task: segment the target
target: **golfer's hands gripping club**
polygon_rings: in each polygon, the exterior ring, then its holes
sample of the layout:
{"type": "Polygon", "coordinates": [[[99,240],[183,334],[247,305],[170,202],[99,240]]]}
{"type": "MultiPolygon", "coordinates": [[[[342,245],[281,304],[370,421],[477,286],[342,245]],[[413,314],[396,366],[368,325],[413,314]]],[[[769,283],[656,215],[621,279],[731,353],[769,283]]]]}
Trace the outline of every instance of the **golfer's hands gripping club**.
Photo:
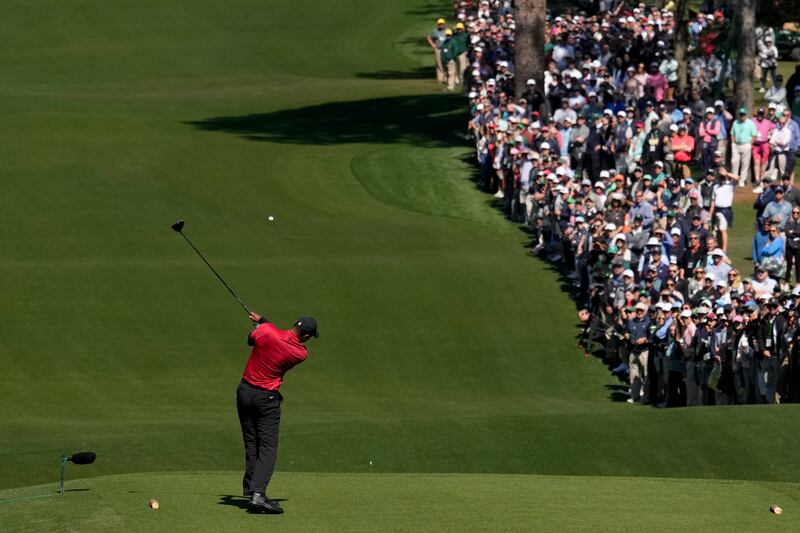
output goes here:
{"type": "Polygon", "coordinates": [[[259,314],[251,311],[248,315],[254,326],[258,326],[260,324],[263,317],[259,314]]]}

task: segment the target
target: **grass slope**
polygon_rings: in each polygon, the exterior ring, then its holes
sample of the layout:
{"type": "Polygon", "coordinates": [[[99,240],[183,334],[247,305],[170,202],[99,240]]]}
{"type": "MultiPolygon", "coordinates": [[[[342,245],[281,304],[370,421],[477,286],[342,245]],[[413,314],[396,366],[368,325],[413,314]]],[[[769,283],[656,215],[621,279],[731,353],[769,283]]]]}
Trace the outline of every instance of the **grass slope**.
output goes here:
{"type": "MultiPolygon", "coordinates": [[[[239,473],[197,472],[192,473],[111,476],[68,482],[66,495],[0,504],[4,525],[19,531],[137,531],[160,532],[189,531],[232,531],[255,527],[292,531],[554,531],[796,531],[800,525],[800,497],[796,484],[698,480],[669,480],[645,478],[442,474],[350,474],[280,473],[272,497],[280,499],[287,512],[281,516],[254,516],[241,512],[247,501],[238,494],[239,473]],[[777,502],[785,509],[782,517],[771,514],[768,508],[777,502]],[[150,498],[159,499],[160,509],[155,511],[148,508],[150,498]]],[[[47,494],[53,485],[0,492],[0,497],[47,494]]]]}
{"type": "Polygon", "coordinates": [[[792,446],[800,412],[796,406],[654,411],[612,402],[621,388],[595,360],[585,360],[574,346],[574,310],[549,267],[526,256],[521,232],[507,223],[471,185],[468,148],[457,138],[464,125],[460,97],[442,95],[429,78],[430,53],[417,43],[448,3],[344,0],[333,8],[321,1],[189,0],[29,1],[5,4],[6,42],[0,53],[0,142],[4,147],[0,275],[5,314],[0,324],[0,428],[1,489],[51,482],[60,450],[95,449],[99,463],[74,473],[93,475],[172,470],[235,470],[241,467],[241,447],[233,394],[246,358],[247,321],[202,264],[168,227],[179,216],[187,219],[186,231],[250,306],[284,326],[304,312],[319,318],[322,338],[313,344],[309,361],[288,376],[279,469],[318,472],[444,472],[651,476],[789,481],[798,478],[800,459],[792,446]]]}

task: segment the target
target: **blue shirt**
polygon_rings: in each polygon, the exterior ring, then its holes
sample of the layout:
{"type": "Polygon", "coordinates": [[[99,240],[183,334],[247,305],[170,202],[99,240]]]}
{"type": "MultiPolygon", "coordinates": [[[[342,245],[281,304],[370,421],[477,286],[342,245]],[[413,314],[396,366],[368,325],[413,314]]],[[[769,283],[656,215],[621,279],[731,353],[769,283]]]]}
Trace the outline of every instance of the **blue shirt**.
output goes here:
{"type": "Polygon", "coordinates": [[[638,204],[634,204],[629,213],[630,219],[633,220],[636,215],[641,215],[643,219],[642,223],[644,228],[648,228],[651,227],[654,221],[654,214],[652,205],[645,201],[638,204]]]}
{"type": "Polygon", "coordinates": [[[718,114],[714,117],[718,120],[721,126],[720,131],[717,137],[720,141],[728,138],[728,129],[730,125],[726,120],[723,114],[718,114]]]}
{"type": "Polygon", "coordinates": [[[790,119],[788,125],[791,132],[791,141],[789,147],[789,151],[797,151],[800,147],[800,127],[795,119],[790,119]]]}

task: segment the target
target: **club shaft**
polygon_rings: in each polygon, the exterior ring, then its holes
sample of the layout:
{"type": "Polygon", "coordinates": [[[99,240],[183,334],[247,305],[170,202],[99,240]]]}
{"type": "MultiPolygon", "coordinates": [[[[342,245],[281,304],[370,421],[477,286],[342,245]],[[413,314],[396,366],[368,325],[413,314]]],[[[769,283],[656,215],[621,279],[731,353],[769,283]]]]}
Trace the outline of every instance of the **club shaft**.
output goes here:
{"type": "Polygon", "coordinates": [[[250,312],[246,305],[242,301],[231,288],[217,272],[209,262],[205,258],[202,254],[193,244],[186,235],[181,232],[179,232],[190,246],[197,254],[214,274],[229,292],[233,296],[248,315],[250,314],[250,312]]]}

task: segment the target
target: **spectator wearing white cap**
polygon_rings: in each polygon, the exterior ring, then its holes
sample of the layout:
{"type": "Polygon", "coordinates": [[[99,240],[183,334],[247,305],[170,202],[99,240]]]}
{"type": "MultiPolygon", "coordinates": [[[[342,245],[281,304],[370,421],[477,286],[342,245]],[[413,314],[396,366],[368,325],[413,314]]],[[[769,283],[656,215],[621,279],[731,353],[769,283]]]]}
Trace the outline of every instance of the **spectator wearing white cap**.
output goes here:
{"type": "Polygon", "coordinates": [[[710,258],[711,264],[706,266],[707,277],[712,274],[713,274],[715,280],[725,280],[732,267],[722,259],[726,257],[725,252],[719,248],[714,248],[710,254],[710,258]]]}
{"type": "Polygon", "coordinates": [[[725,108],[725,103],[721,100],[716,100],[714,103],[715,116],[721,125],[719,133],[717,136],[718,142],[717,150],[721,152],[723,163],[727,162],[728,144],[728,131],[734,118],[732,114],[725,108]]]}
{"type": "Polygon", "coordinates": [[[706,110],[706,115],[704,119],[700,124],[698,133],[702,144],[701,152],[702,156],[702,171],[704,172],[713,166],[713,155],[716,151],[718,146],[718,138],[722,125],[716,116],[714,107],[708,107],[706,110]]]}

